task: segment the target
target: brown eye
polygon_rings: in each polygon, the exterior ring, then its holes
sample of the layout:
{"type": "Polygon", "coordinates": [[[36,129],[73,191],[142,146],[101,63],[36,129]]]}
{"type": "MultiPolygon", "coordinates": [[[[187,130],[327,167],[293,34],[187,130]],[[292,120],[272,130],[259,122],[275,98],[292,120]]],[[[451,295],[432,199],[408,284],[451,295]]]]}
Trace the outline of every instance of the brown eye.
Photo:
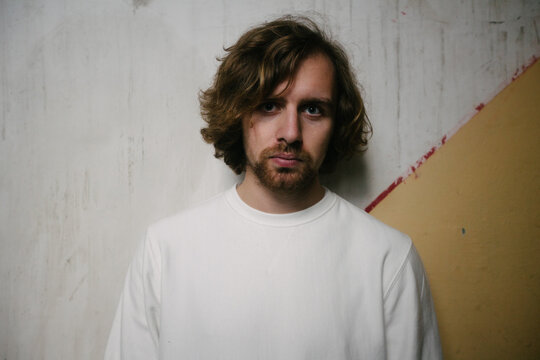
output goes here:
{"type": "Polygon", "coordinates": [[[260,109],[265,112],[272,112],[276,110],[277,110],[277,108],[276,104],[269,102],[270,103],[265,103],[261,105],[260,109]]]}

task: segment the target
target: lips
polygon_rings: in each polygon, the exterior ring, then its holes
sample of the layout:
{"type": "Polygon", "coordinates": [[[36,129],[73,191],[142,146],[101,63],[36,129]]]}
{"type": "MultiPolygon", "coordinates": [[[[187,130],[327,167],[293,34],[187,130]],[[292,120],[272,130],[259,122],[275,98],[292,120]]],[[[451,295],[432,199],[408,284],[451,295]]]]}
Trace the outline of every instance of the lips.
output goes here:
{"type": "Polygon", "coordinates": [[[286,160],[293,160],[302,161],[298,156],[298,155],[290,153],[280,153],[270,156],[270,158],[276,158],[286,160]]]}
{"type": "Polygon", "coordinates": [[[270,156],[270,160],[277,166],[283,168],[291,168],[297,166],[300,162],[304,161],[296,154],[288,153],[279,153],[270,156]]]}

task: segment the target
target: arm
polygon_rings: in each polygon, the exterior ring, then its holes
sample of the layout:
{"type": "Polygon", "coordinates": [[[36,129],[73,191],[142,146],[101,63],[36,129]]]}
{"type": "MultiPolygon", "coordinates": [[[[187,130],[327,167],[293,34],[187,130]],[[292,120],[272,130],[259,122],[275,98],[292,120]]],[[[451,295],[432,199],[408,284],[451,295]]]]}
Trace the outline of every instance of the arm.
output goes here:
{"type": "Polygon", "coordinates": [[[428,282],[420,259],[413,245],[412,245],[402,265],[395,276],[384,296],[387,359],[420,359],[431,360],[442,359],[437,323],[428,282]]]}
{"type": "Polygon", "coordinates": [[[127,359],[131,360],[142,359],[147,360],[158,359],[159,349],[160,303],[160,283],[161,261],[159,249],[148,233],[147,237],[138,249],[133,261],[129,268],[124,287],[114,320],[105,353],[105,360],[114,360],[127,359]]]}

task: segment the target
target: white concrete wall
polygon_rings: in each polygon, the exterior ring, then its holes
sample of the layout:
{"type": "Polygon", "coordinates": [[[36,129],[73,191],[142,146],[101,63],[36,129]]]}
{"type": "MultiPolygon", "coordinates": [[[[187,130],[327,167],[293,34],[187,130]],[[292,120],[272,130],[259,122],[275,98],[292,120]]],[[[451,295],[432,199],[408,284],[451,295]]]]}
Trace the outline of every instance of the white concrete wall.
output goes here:
{"type": "Polygon", "coordinates": [[[0,359],[97,359],[101,357],[127,265],[149,222],[179,210],[231,186],[237,180],[223,164],[212,157],[212,148],[200,141],[197,90],[209,86],[223,45],[230,45],[248,26],[284,13],[320,12],[319,18],[348,49],[365,93],[368,108],[375,132],[367,154],[342,167],[348,173],[327,178],[328,184],[360,206],[365,206],[433,146],[472,115],[477,104],[487,101],[511,79],[515,71],[540,54],[540,6],[538,1],[411,0],[301,1],[280,0],[266,1],[85,0],[0,0],[0,74],[1,80],[0,159],[0,359]]]}

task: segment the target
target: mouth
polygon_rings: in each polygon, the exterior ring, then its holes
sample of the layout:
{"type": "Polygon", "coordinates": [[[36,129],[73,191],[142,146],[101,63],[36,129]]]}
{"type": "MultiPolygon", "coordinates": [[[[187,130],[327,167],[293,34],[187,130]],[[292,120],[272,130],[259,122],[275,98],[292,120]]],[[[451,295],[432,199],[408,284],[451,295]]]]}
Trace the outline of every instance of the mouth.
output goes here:
{"type": "Polygon", "coordinates": [[[298,155],[290,153],[280,153],[270,156],[271,161],[279,167],[290,168],[295,166],[299,163],[302,162],[302,159],[298,157],[298,155]]]}
{"type": "Polygon", "coordinates": [[[291,160],[302,161],[296,154],[290,153],[279,153],[271,156],[270,157],[270,158],[274,158],[286,160],[291,160]]]}

